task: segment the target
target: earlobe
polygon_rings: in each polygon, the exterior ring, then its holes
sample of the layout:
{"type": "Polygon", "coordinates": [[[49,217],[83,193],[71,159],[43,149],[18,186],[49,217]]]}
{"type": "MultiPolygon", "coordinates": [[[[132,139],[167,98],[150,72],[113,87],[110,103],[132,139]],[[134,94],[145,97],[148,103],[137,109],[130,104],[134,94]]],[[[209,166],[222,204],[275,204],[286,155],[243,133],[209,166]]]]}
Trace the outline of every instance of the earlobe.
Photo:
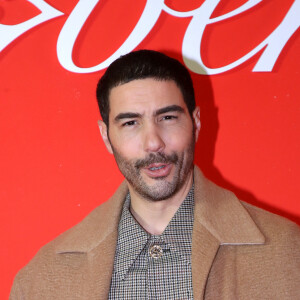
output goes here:
{"type": "Polygon", "coordinates": [[[196,107],[193,112],[193,118],[195,129],[195,141],[199,140],[198,139],[199,134],[201,127],[200,114],[200,110],[199,106],[196,106],[196,107]]]}
{"type": "Polygon", "coordinates": [[[108,132],[106,124],[101,120],[99,120],[98,123],[99,128],[100,132],[101,135],[105,145],[109,153],[113,154],[112,148],[108,137],[108,132]]]}

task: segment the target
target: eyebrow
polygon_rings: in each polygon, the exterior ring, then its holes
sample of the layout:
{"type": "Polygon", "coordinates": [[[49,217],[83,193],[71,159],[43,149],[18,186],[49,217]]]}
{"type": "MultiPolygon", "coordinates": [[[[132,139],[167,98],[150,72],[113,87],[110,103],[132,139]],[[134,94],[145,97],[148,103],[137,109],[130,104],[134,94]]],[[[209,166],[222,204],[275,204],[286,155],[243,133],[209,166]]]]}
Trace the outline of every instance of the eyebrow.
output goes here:
{"type": "Polygon", "coordinates": [[[164,107],[160,109],[159,109],[155,112],[154,116],[157,116],[165,113],[172,112],[180,112],[180,113],[184,112],[184,110],[181,106],[175,105],[169,105],[171,106],[164,107]]]}
{"type": "MultiPolygon", "coordinates": [[[[175,105],[170,105],[157,110],[156,112],[155,110],[154,116],[157,116],[165,113],[172,112],[180,112],[180,113],[184,112],[184,110],[181,106],[175,105]]],[[[114,119],[115,122],[118,122],[124,119],[139,118],[143,117],[142,116],[142,115],[138,113],[129,112],[125,112],[123,113],[119,113],[114,119]]]]}
{"type": "Polygon", "coordinates": [[[123,119],[138,118],[142,116],[142,115],[138,113],[126,112],[125,113],[121,113],[119,114],[114,118],[115,122],[117,122],[123,119]]]}

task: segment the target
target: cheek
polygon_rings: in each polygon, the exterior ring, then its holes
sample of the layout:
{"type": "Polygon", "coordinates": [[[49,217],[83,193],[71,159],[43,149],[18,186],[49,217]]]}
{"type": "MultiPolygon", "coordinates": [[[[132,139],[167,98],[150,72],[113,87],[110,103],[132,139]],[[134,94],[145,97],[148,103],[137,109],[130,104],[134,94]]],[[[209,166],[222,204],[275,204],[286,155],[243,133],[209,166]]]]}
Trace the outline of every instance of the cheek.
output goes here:
{"type": "Polygon", "coordinates": [[[137,159],[141,157],[140,151],[141,147],[140,143],[141,145],[140,139],[136,138],[138,137],[132,138],[124,138],[120,136],[115,136],[111,141],[111,143],[113,147],[121,156],[127,160],[133,160],[137,159]]]}
{"type": "Polygon", "coordinates": [[[193,124],[191,120],[189,118],[185,117],[177,123],[171,124],[173,125],[166,126],[161,127],[161,136],[163,136],[164,141],[168,144],[174,146],[184,149],[185,145],[189,144],[192,138],[193,134],[193,124]]]}
{"type": "Polygon", "coordinates": [[[191,130],[185,130],[181,132],[177,131],[173,133],[175,134],[168,134],[163,137],[166,147],[166,152],[174,152],[172,151],[179,152],[183,152],[188,148],[189,148],[192,142],[193,137],[192,132],[191,130]]]}

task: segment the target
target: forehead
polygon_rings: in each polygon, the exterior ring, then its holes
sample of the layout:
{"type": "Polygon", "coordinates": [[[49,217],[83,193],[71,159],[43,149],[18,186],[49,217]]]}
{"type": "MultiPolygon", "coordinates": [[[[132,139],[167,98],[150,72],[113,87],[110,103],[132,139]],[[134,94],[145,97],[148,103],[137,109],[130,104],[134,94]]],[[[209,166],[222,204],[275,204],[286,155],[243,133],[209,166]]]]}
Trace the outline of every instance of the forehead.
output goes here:
{"type": "Polygon", "coordinates": [[[110,113],[112,116],[124,111],[144,113],[154,111],[169,105],[179,105],[185,110],[187,110],[181,91],[173,80],[158,80],[151,78],[142,79],[134,80],[116,87],[112,88],[109,96],[110,106],[110,113]]]}

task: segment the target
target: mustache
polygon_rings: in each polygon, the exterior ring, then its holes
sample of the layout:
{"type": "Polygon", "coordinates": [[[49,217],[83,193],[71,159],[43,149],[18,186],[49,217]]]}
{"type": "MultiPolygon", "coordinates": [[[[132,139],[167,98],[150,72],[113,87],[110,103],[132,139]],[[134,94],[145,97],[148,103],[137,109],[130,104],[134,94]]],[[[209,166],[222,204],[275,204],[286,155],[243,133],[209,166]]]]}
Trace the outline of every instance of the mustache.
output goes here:
{"type": "Polygon", "coordinates": [[[153,154],[155,153],[150,153],[149,156],[144,159],[140,159],[135,162],[135,168],[139,169],[147,166],[154,163],[172,163],[176,164],[178,160],[178,155],[175,153],[173,153],[169,155],[167,155],[163,153],[159,153],[153,154]]]}

